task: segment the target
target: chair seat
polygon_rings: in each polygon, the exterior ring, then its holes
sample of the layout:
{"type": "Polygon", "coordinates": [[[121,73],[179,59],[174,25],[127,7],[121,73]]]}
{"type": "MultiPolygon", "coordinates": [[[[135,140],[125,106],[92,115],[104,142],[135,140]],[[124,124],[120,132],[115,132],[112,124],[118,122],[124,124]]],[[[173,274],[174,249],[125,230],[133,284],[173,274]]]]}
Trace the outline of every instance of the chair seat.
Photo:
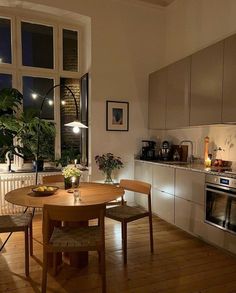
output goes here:
{"type": "Polygon", "coordinates": [[[32,219],[32,214],[28,213],[24,213],[26,214],[14,215],[6,215],[0,216],[0,231],[1,233],[10,232],[21,231],[25,229],[25,228],[29,226],[32,219]]]}
{"type": "Polygon", "coordinates": [[[100,227],[94,226],[90,226],[88,227],[78,227],[80,228],[72,227],[54,227],[54,229],[49,242],[53,247],[61,247],[66,248],[64,247],[72,248],[93,247],[101,245],[102,243],[100,227]]]}
{"type": "Polygon", "coordinates": [[[118,206],[111,208],[106,209],[106,217],[108,217],[119,221],[123,221],[123,220],[127,221],[144,217],[144,216],[148,215],[148,212],[145,210],[139,207],[133,207],[125,205],[121,205],[123,206],[118,206]]]}

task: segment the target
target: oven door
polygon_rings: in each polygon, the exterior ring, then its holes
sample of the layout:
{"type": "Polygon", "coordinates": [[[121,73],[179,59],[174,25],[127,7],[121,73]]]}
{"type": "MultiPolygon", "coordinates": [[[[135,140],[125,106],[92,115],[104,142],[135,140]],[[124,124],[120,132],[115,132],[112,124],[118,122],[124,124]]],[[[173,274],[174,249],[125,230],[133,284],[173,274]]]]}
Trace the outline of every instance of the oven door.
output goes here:
{"type": "Polygon", "coordinates": [[[205,218],[206,222],[214,225],[223,229],[236,233],[236,189],[231,188],[212,184],[206,184],[205,193],[206,204],[205,207],[205,218]]]}

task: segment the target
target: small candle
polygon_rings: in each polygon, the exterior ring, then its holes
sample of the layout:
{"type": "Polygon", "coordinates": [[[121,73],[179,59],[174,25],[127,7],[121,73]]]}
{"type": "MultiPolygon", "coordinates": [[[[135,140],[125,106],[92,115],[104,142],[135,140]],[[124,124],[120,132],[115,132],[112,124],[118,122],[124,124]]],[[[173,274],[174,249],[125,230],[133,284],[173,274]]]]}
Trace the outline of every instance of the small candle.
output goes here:
{"type": "Polygon", "coordinates": [[[205,161],[205,167],[208,167],[206,168],[211,167],[211,159],[208,157],[205,161]]]}

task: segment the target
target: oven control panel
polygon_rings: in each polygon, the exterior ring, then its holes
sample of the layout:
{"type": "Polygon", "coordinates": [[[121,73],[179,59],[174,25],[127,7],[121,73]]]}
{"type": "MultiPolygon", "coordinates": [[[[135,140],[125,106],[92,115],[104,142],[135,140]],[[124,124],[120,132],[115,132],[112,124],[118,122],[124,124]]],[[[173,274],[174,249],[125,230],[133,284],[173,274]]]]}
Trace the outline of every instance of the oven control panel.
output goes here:
{"type": "Polygon", "coordinates": [[[221,186],[225,186],[233,188],[236,188],[236,178],[224,177],[216,175],[212,175],[208,174],[207,176],[206,174],[206,185],[207,183],[219,185],[221,186]]]}

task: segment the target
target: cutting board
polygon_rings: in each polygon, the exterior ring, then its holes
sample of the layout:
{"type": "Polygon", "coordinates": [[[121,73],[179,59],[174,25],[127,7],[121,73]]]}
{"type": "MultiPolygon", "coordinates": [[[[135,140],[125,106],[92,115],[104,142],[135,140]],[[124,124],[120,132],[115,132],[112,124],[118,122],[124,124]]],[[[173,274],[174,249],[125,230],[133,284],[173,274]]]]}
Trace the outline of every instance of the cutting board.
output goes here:
{"type": "Polygon", "coordinates": [[[188,145],[180,145],[182,146],[176,145],[174,145],[172,146],[173,150],[173,155],[175,152],[175,150],[177,150],[180,156],[180,161],[186,162],[188,157],[188,145]]]}

